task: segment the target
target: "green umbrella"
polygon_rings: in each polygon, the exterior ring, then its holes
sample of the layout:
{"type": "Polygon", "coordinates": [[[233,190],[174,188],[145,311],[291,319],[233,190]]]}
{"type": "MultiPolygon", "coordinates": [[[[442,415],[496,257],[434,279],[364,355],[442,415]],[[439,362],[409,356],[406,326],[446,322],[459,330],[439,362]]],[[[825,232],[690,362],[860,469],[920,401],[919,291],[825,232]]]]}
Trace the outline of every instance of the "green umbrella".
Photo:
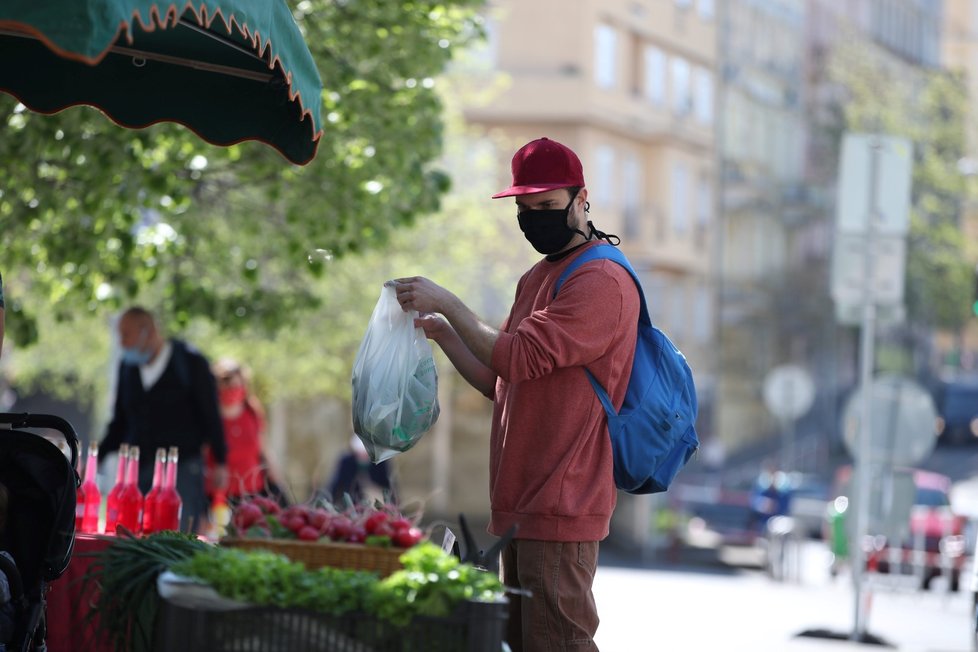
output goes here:
{"type": "Polygon", "coordinates": [[[273,146],[293,163],[304,164],[313,159],[322,133],[320,113],[322,84],[310,52],[284,0],[205,0],[174,2],[154,0],[2,0],[0,8],[0,91],[8,92],[33,111],[50,114],[78,104],[95,106],[121,126],[138,129],[164,120],[181,123],[212,144],[228,145],[246,140],[258,140],[273,146]]]}

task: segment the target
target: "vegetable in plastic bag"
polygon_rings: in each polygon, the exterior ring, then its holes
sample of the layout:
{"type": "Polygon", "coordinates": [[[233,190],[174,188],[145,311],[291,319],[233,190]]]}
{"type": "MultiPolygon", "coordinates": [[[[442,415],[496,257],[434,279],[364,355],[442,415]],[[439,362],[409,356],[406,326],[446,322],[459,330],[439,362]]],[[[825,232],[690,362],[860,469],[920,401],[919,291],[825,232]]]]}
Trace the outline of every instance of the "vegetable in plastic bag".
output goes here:
{"type": "Polygon", "coordinates": [[[353,429],[363,442],[373,462],[377,463],[412,448],[435,422],[439,414],[437,391],[437,375],[431,347],[422,329],[414,327],[414,320],[419,314],[415,311],[404,312],[398,304],[392,281],[384,284],[356,358],[352,374],[353,397],[353,429]]]}

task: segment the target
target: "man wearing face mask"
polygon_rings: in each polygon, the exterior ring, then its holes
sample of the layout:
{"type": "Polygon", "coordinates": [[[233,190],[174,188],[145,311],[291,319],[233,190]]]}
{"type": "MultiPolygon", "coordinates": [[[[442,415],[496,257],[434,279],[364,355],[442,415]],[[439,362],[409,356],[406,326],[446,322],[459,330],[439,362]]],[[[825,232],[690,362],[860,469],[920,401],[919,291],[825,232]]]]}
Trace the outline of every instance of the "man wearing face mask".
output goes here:
{"type": "Polygon", "coordinates": [[[125,311],[117,324],[122,351],[113,416],[99,448],[99,459],[119,449],[122,442],[140,447],[139,487],[144,494],[151,488],[156,449],[175,446],[179,448],[177,489],[182,499],[181,531],[191,531],[205,524],[209,506],[204,489],[203,445],[208,443],[217,463],[212,479],[216,487],[223,488],[227,485],[226,444],[218,404],[217,386],[208,361],[199,351],[179,339],[163,337],[152,314],[143,308],[134,307],[125,311]]]}
{"type": "Polygon", "coordinates": [[[502,551],[504,584],[530,591],[532,596],[511,596],[507,639],[514,652],[563,649],[596,650],[593,639],[599,621],[592,591],[599,542],[607,536],[616,496],[605,413],[584,372],[585,367],[605,386],[617,409],[623,400],[634,356],[640,301],[633,279],[620,265],[608,260],[591,260],[569,276],[555,297],[555,282],[576,256],[603,240],[618,245],[618,236],[603,234],[586,218],[589,207],[581,162],[571,148],[543,137],[519,149],[512,159],[512,185],[492,198],[515,197],[518,224],[533,248],[545,256],[520,278],[511,312],[499,330],[484,323],[452,293],[423,277],[399,278],[395,289],[402,308],[423,313],[416,323],[440,346],[464,378],[494,402],[490,447],[490,533],[501,537],[512,524],[517,526],[516,538],[502,551]]]}

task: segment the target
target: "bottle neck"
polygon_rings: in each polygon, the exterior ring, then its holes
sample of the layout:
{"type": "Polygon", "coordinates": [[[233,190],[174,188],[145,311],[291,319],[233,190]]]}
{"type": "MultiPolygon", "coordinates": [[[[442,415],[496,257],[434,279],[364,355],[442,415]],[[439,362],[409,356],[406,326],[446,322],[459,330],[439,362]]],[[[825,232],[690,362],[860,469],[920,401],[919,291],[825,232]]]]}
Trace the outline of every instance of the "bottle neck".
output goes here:
{"type": "Polygon", "coordinates": [[[164,489],[175,489],[177,472],[178,458],[175,456],[171,456],[166,465],[164,489]]]}
{"type": "Polygon", "coordinates": [[[165,455],[157,455],[154,465],[154,469],[152,489],[158,489],[162,487],[164,481],[165,467],[165,455]]]}
{"type": "Polygon", "coordinates": [[[119,485],[125,484],[126,478],[128,459],[128,452],[124,453],[120,453],[117,467],[116,484],[119,485]]]}
{"type": "Polygon", "coordinates": [[[98,457],[97,449],[93,448],[90,448],[87,459],[84,477],[84,482],[88,483],[91,482],[95,482],[97,477],[98,457]]]}
{"type": "Polygon", "coordinates": [[[134,485],[138,484],[139,462],[139,456],[137,452],[130,455],[126,473],[126,479],[125,483],[128,485],[134,485]]]}

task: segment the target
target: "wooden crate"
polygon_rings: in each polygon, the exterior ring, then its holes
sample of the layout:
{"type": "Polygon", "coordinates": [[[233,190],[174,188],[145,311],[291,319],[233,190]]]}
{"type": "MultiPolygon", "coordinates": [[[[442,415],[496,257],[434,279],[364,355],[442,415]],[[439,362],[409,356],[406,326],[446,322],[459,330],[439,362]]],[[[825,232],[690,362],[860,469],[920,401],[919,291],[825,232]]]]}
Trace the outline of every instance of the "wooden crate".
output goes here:
{"type": "Polygon", "coordinates": [[[399,558],[406,550],[401,548],[386,548],[361,544],[330,542],[314,542],[284,539],[246,538],[225,537],[219,545],[249,550],[266,550],[284,555],[294,561],[302,562],[308,569],[315,569],[326,566],[377,572],[381,577],[385,577],[402,568],[399,558]]]}

